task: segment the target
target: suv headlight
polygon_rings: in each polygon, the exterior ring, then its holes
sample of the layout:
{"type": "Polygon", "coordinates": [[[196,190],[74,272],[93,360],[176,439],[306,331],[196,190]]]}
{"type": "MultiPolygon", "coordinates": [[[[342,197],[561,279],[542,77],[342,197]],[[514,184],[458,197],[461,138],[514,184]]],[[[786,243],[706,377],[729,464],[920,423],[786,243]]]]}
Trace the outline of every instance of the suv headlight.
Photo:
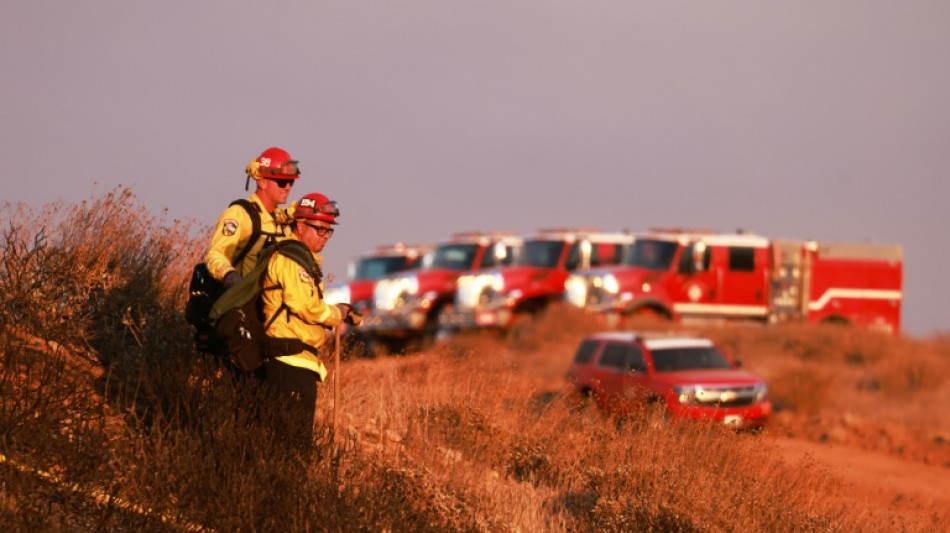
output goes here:
{"type": "Polygon", "coordinates": [[[756,403],[762,402],[768,399],[768,386],[764,383],[760,383],[755,385],[754,391],[754,395],[756,403]]]}
{"type": "Polygon", "coordinates": [[[693,385],[689,385],[687,386],[676,386],[673,388],[676,398],[679,403],[686,404],[696,403],[697,396],[701,393],[701,388],[693,385]]]}
{"type": "Polygon", "coordinates": [[[351,304],[351,292],[348,284],[343,286],[328,287],[324,295],[324,299],[327,303],[332,304],[342,303],[351,304]]]}

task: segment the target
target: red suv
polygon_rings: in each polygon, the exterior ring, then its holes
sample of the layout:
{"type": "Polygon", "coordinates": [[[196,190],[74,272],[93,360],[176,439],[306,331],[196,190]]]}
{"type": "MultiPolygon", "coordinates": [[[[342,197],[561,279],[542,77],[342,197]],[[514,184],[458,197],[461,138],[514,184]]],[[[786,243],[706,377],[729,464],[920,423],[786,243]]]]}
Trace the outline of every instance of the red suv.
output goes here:
{"type": "Polygon", "coordinates": [[[601,407],[608,411],[623,412],[643,407],[652,402],[664,405],[669,416],[677,418],[717,421],[741,429],[763,427],[773,413],[766,382],[741,369],[739,364],[728,357],[710,340],[699,337],[630,332],[605,332],[591,335],[582,341],[576,353],[568,375],[578,393],[594,396],[601,407]]]}

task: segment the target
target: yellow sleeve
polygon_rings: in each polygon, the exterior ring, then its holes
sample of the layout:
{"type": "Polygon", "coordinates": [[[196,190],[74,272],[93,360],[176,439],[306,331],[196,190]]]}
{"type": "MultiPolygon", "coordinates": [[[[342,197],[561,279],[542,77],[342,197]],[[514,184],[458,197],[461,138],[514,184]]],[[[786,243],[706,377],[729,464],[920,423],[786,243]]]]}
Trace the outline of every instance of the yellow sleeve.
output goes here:
{"type": "Polygon", "coordinates": [[[273,274],[283,288],[283,303],[296,315],[303,321],[309,324],[320,324],[330,327],[334,327],[340,325],[342,321],[342,313],[336,305],[326,303],[320,296],[314,279],[305,269],[292,259],[279,255],[271,266],[274,270],[273,274]]]}
{"type": "Polygon", "coordinates": [[[216,223],[210,246],[205,258],[205,262],[210,273],[215,279],[222,280],[228,272],[235,270],[242,274],[240,267],[233,265],[231,261],[248,244],[253,231],[252,222],[250,217],[245,209],[239,205],[232,205],[223,212],[216,223]]]}

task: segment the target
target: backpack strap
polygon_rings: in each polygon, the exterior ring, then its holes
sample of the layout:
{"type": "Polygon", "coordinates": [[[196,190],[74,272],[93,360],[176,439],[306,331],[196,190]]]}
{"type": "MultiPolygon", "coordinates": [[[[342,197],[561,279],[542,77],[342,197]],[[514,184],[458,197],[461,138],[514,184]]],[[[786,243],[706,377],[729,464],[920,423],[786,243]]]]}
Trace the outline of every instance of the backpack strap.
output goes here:
{"type": "Polygon", "coordinates": [[[230,309],[240,307],[259,296],[263,289],[262,284],[263,277],[266,271],[270,258],[275,251],[275,247],[263,247],[257,264],[234,285],[223,293],[215,302],[209,314],[210,320],[215,321],[230,309]]]}
{"type": "Polygon", "coordinates": [[[252,222],[252,234],[247,244],[235,258],[232,264],[236,266],[240,264],[247,255],[254,247],[259,239],[263,236],[267,237],[265,238],[264,246],[276,244],[278,237],[283,237],[284,233],[281,231],[273,233],[263,231],[260,206],[246,199],[238,199],[230,203],[228,207],[236,205],[241,207],[246,211],[252,222]]]}
{"type": "Polygon", "coordinates": [[[256,204],[246,199],[238,199],[230,203],[228,207],[236,205],[240,206],[246,211],[252,222],[252,234],[247,244],[235,258],[232,264],[236,267],[240,264],[254,246],[262,234],[261,225],[261,218],[259,208],[256,204]]]}

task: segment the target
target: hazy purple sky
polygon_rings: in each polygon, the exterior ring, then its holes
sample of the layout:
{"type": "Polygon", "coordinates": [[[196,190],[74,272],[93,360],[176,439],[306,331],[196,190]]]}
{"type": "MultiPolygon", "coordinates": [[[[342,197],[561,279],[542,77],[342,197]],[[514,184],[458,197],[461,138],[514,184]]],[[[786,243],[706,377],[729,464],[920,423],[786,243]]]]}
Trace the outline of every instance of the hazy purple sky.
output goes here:
{"type": "Polygon", "coordinates": [[[457,231],[481,229],[528,233],[542,227],[579,225],[632,230],[666,226],[742,229],[778,238],[899,243],[905,250],[904,330],[919,336],[950,328],[947,310],[950,208],[950,1],[759,1],[435,0],[321,1],[8,1],[0,18],[0,150],[7,201],[38,205],[59,199],[80,200],[128,184],[152,211],[211,225],[229,200],[245,196],[243,167],[269,145],[282,146],[301,162],[303,174],[291,197],[319,191],[341,202],[342,226],[324,253],[326,270],[342,278],[347,261],[363,250],[392,241],[432,242],[457,231]]]}

